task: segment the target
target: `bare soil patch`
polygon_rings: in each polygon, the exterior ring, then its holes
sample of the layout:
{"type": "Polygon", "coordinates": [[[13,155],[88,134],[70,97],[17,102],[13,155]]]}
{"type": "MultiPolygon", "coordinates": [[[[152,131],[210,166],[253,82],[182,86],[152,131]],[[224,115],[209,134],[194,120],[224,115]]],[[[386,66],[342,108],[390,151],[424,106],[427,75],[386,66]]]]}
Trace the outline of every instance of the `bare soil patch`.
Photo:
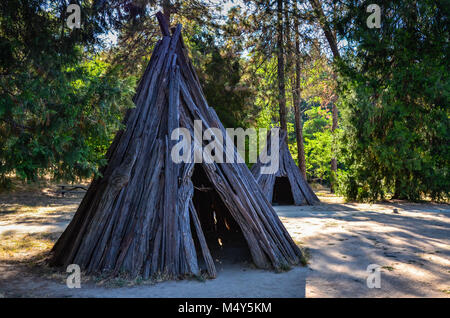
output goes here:
{"type": "Polygon", "coordinates": [[[217,279],[204,281],[192,280],[161,282],[118,279],[106,282],[100,277],[84,277],[81,289],[68,289],[65,283],[67,274],[49,269],[41,262],[73,216],[82,197],[79,193],[61,198],[50,187],[34,191],[21,191],[0,194],[0,297],[450,297],[450,206],[445,204],[396,202],[373,204],[345,203],[341,198],[322,192],[317,193],[323,204],[316,206],[275,206],[276,211],[288,230],[299,245],[308,250],[309,262],[307,267],[296,267],[287,272],[279,273],[255,269],[251,264],[234,261],[219,263],[217,279]],[[381,266],[381,289],[369,289],[366,284],[368,264],[377,264],[381,266]]]}

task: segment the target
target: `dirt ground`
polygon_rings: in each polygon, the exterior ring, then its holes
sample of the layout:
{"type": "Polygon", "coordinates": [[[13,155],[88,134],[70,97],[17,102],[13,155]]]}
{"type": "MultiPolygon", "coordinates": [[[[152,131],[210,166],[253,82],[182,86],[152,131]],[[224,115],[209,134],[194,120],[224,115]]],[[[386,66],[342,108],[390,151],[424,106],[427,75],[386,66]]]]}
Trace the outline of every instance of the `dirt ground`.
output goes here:
{"type": "Polygon", "coordinates": [[[47,188],[39,191],[23,191],[0,194],[0,297],[219,297],[223,298],[234,297],[450,297],[450,206],[445,204],[393,202],[373,204],[344,203],[341,198],[324,193],[318,193],[322,203],[316,206],[275,206],[277,213],[296,242],[309,252],[309,264],[305,267],[296,267],[287,272],[278,273],[255,269],[251,264],[233,263],[218,264],[218,275],[216,279],[203,281],[193,280],[158,282],[127,281],[119,279],[106,282],[98,278],[84,278],[80,289],[69,289],[64,282],[68,274],[55,272],[41,265],[40,261],[70,221],[81,199],[81,195],[61,198],[47,188]],[[381,267],[380,288],[368,289],[366,281],[368,275],[367,268],[372,263],[381,267]]]}

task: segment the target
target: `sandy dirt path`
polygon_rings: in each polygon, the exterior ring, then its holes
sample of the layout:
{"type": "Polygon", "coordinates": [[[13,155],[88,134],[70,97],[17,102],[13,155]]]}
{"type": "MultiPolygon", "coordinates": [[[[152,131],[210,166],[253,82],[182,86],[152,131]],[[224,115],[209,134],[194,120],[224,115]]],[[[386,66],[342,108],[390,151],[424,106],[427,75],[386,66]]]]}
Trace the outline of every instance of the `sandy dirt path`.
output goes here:
{"type": "Polygon", "coordinates": [[[331,203],[313,207],[294,207],[290,206],[276,207],[278,214],[293,238],[310,249],[311,257],[309,267],[312,271],[307,275],[306,288],[306,297],[450,297],[450,209],[448,205],[410,204],[397,203],[391,204],[335,204],[331,203]],[[367,267],[372,263],[380,266],[380,288],[367,288],[367,267]]]}
{"type": "MultiPolygon", "coordinates": [[[[0,253],[0,297],[219,297],[223,298],[234,297],[450,297],[450,205],[398,203],[374,204],[344,204],[337,197],[321,196],[322,205],[311,207],[275,206],[276,210],[286,227],[297,243],[309,249],[310,258],[308,267],[296,267],[287,272],[279,273],[255,269],[246,264],[218,264],[218,278],[202,282],[195,280],[163,282],[154,284],[144,283],[130,287],[105,286],[91,281],[83,284],[81,289],[70,289],[66,287],[64,274],[50,275],[30,267],[19,258],[26,258],[27,253],[19,249],[9,259],[0,253]],[[381,289],[368,289],[366,282],[367,274],[366,269],[369,264],[378,264],[381,268],[381,289]]],[[[30,255],[38,248],[45,252],[65,227],[75,211],[80,198],[58,198],[42,195],[33,199],[32,193],[17,197],[0,196],[0,239],[4,242],[10,242],[15,236],[20,240],[22,235],[41,238],[45,234],[45,242],[37,247],[32,246],[27,250],[30,255]]]]}

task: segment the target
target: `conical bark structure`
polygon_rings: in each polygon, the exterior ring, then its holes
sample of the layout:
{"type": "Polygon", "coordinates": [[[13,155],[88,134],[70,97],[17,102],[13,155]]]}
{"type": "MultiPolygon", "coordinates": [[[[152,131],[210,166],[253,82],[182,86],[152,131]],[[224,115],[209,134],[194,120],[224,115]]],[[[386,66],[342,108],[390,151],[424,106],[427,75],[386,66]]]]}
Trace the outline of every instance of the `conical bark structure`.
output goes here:
{"type": "MultiPolygon", "coordinates": [[[[296,205],[313,205],[319,202],[319,200],[302,175],[300,170],[291,156],[286,140],[286,131],[280,130],[279,143],[279,169],[274,174],[261,174],[261,167],[264,166],[263,162],[268,162],[263,158],[258,158],[258,160],[253,166],[251,171],[261,188],[268,201],[275,204],[296,205]]],[[[267,149],[261,154],[265,155],[271,153],[270,134],[266,145],[267,149]]]]}
{"type": "Polygon", "coordinates": [[[226,245],[229,232],[241,237],[257,267],[281,269],[299,262],[301,252],[291,238],[245,164],[219,163],[174,163],[171,159],[171,149],[175,142],[171,138],[172,130],[179,127],[187,128],[193,137],[194,120],[201,120],[203,130],[213,127],[220,129],[225,136],[225,130],[215,112],[206,102],[198,79],[185,51],[179,24],[171,33],[163,15],[157,14],[164,37],[157,44],[135,95],[135,107],[128,112],[125,120],[126,128],[118,133],[107,153],[108,164],[102,171],[102,177],[94,180],[90,186],[73,219],[53,248],[50,263],[56,266],[65,266],[74,263],[89,273],[107,272],[113,275],[124,272],[133,277],[140,276],[145,279],[162,273],[168,278],[179,278],[188,275],[199,275],[202,269],[206,270],[210,277],[216,277],[216,267],[210,249],[219,242],[221,249],[226,245]]]}

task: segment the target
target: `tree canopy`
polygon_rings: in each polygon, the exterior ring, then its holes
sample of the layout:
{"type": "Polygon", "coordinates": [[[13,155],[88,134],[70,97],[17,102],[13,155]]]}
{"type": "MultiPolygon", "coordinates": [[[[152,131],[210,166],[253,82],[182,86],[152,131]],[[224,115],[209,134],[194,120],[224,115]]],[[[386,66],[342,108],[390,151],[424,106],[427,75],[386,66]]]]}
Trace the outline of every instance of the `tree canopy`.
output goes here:
{"type": "Polygon", "coordinates": [[[449,166],[450,151],[449,70],[449,8],[445,1],[377,1],[380,11],[380,28],[367,26],[369,1],[345,0],[337,2],[329,0],[290,1],[246,0],[237,1],[179,0],[57,0],[4,0],[0,5],[0,186],[5,187],[13,175],[25,180],[34,181],[45,175],[54,179],[71,181],[98,175],[100,167],[105,164],[105,154],[128,108],[132,107],[134,91],[160,35],[154,14],[161,9],[172,24],[183,23],[185,42],[207,99],[226,127],[256,127],[286,126],[290,151],[309,181],[329,186],[351,200],[371,201],[387,198],[448,200],[450,187],[449,166]],[[66,9],[71,2],[81,7],[81,28],[68,29],[66,9]]]}

